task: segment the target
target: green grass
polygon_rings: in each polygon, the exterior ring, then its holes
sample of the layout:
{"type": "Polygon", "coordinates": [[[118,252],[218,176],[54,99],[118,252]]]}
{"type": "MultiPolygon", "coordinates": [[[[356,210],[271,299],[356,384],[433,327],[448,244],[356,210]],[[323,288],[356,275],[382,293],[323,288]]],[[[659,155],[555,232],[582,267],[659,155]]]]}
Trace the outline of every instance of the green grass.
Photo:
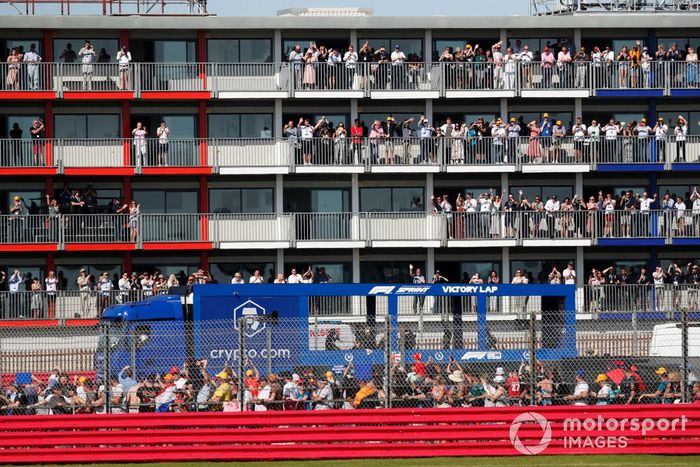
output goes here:
{"type": "Polygon", "coordinates": [[[371,459],[349,460],[299,461],[277,462],[231,462],[163,463],[128,464],[95,464],[101,467],[149,466],[166,467],[223,467],[227,466],[238,467],[320,467],[324,466],[341,467],[453,467],[458,466],[481,467],[489,466],[500,467],[523,466],[590,467],[603,466],[607,467],[628,466],[671,466],[675,467],[700,466],[700,456],[622,455],[578,456],[489,457],[480,457],[405,459],[371,459]]]}

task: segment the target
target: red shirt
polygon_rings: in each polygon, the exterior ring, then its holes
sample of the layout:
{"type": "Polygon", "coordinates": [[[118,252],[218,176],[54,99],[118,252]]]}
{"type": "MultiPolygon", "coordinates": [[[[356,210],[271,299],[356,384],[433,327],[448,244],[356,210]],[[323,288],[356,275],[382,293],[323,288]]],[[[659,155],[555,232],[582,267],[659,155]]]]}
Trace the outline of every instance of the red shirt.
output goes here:
{"type": "Polygon", "coordinates": [[[426,376],[427,372],[426,371],[426,367],[424,363],[417,361],[413,363],[414,371],[418,376],[426,376]]]}
{"type": "Polygon", "coordinates": [[[507,379],[508,393],[510,398],[519,398],[521,394],[520,383],[518,376],[512,376],[507,379]]]}
{"type": "Polygon", "coordinates": [[[351,134],[353,138],[353,143],[359,144],[363,135],[364,132],[362,127],[360,126],[352,126],[351,129],[351,134]]]}

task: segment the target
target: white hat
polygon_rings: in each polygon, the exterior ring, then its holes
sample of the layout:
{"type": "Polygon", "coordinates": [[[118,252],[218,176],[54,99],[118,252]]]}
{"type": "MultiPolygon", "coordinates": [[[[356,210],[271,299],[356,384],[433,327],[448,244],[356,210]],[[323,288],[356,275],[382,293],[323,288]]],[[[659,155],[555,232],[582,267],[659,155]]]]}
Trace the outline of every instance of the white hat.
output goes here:
{"type": "Polygon", "coordinates": [[[292,373],[292,381],[296,382],[300,380],[300,376],[298,374],[294,373],[293,375],[292,373]]]}
{"type": "Polygon", "coordinates": [[[496,370],[496,375],[505,375],[503,367],[497,367],[496,370]]]}
{"type": "Polygon", "coordinates": [[[505,382],[505,379],[503,375],[498,375],[494,378],[494,382],[497,383],[501,383],[505,382]]]}

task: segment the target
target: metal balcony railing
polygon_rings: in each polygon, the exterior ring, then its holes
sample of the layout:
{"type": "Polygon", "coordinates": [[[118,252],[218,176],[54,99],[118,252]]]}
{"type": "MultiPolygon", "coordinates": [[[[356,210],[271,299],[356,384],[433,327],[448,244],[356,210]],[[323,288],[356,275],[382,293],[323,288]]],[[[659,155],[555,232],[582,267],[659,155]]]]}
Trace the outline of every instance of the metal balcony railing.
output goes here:
{"type": "Polygon", "coordinates": [[[92,139],[0,139],[0,167],[56,167],[62,170],[67,168],[174,167],[202,167],[202,154],[206,154],[205,167],[287,167],[293,171],[304,165],[335,167],[360,167],[369,172],[373,167],[400,166],[436,167],[436,171],[449,171],[461,166],[510,167],[509,171],[523,171],[526,167],[556,165],[566,172],[566,165],[583,165],[594,171],[599,164],[618,164],[630,166],[661,164],[668,170],[675,163],[697,163],[700,159],[700,136],[675,136],[672,130],[665,136],[605,136],[601,128],[599,135],[546,137],[538,136],[495,137],[474,135],[466,129],[452,131],[457,137],[397,137],[375,136],[358,139],[343,135],[334,135],[305,139],[251,138],[170,138],[166,140],[155,138],[138,139],[116,138],[92,139]]]}
{"type": "Polygon", "coordinates": [[[673,89],[694,89],[700,87],[699,62],[617,61],[574,62],[521,60],[507,56],[502,62],[472,62],[336,63],[132,63],[124,66],[114,63],[30,63],[0,64],[0,70],[5,78],[4,91],[54,91],[60,96],[67,92],[98,92],[131,91],[139,98],[143,92],[210,92],[215,97],[244,97],[250,93],[279,93],[293,97],[295,93],[354,92],[370,98],[374,92],[394,91],[399,92],[432,91],[441,97],[449,97],[452,91],[512,91],[514,96],[519,96],[523,90],[585,90],[593,94],[598,90],[637,89],[657,89],[670,96],[673,89]]]}

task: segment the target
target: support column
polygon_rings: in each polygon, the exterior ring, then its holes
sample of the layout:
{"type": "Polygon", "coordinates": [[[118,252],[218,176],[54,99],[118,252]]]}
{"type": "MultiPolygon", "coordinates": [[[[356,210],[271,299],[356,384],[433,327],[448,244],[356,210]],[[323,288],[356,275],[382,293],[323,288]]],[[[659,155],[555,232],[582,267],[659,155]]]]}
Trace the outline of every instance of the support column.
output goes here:
{"type": "Polygon", "coordinates": [[[579,195],[579,197],[584,197],[583,188],[582,174],[580,173],[576,173],[575,176],[575,180],[574,193],[579,195]]]}
{"type": "Polygon", "coordinates": [[[577,117],[582,117],[582,99],[580,98],[575,98],[574,101],[574,122],[577,117]]]}
{"type": "Polygon", "coordinates": [[[506,97],[502,97],[499,102],[500,106],[499,108],[500,110],[500,117],[505,121],[503,122],[508,122],[508,100],[506,97]]]}
{"type": "Polygon", "coordinates": [[[205,167],[209,165],[208,161],[207,148],[208,128],[207,103],[204,99],[199,101],[198,118],[199,144],[199,151],[200,149],[199,160],[200,166],[205,167]]]}
{"type": "Polygon", "coordinates": [[[573,41],[574,43],[572,47],[574,50],[570,52],[574,53],[580,48],[582,44],[581,33],[581,29],[579,28],[575,28],[574,31],[573,37],[573,41]]]}
{"type": "Polygon", "coordinates": [[[129,39],[130,37],[129,30],[121,30],[120,33],[120,42],[119,46],[126,46],[128,51],[129,47],[129,39]]]}
{"type": "Polygon", "coordinates": [[[284,264],[284,249],[277,249],[276,252],[276,265],[275,267],[276,273],[286,274],[284,264]]]}
{"type": "Polygon", "coordinates": [[[131,155],[130,138],[131,134],[130,113],[130,102],[127,100],[123,100],[122,105],[121,118],[122,130],[121,134],[123,139],[122,145],[123,149],[123,161],[126,168],[132,166],[131,159],[131,155]]]}
{"type": "Polygon", "coordinates": [[[207,62],[207,35],[205,31],[198,31],[197,36],[197,50],[196,57],[198,63],[203,63],[207,62]]]}
{"type": "Polygon", "coordinates": [[[432,207],[431,198],[434,194],[434,190],[433,173],[426,173],[426,180],[424,202],[425,208],[427,213],[432,213],[432,207]]]}
{"type": "Polygon", "coordinates": [[[46,260],[47,258],[46,265],[46,271],[56,271],[55,258],[55,254],[52,252],[48,252],[47,255],[46,260]]]}
{"type": "Polygon", "coordinates": [[[430,123],[434,125],[435,123],[433,120],[433,103],[432,99],[426,99],[425,103],[425,107],[424,114],[430,123]]]}
{"type": "Polygon", "coordinates": [[[123,177],[122,197],[125,203],[133,199],[133,196],[131,184],[131,177],[127,176],[123,177]]]}
{"type": "Polygon", "coordinates": [[[53,31],[49,30],[44,30],[43,35],[43,49],[41,54],[44,62],[49,63],[53,62],[53,31]]]}
{"type": "Polygon", "coordinates": [[[422,56],[424,62],[432,62],[433,58],[432,30],[428,29],[424,30],[424,35],[423,52],[422,56]]]}
{"type": "Polygon", "coordinates": [[[275,29],[273,39],[273,63],[280,63],[283,61],[282,52],[282,35],[280,29],[275,29]]]}
{"type": "Polygon", "coordinates": [[[205,271],[209,271],[209,251],[203,249],[200,253],[200,263],[199,267],[205,271]]]}
{"type": "Polygon", "coordinates": [[[351,212],[356,213],[360,212],[360,206],[359,183],[359,174],[351,174],[351,212]]]}
{"type": "Polygon", "coordinates": [[[282,99],[275,99],[274,102],[273,125],[273,129],[272,133],[274,138],[280,138],[284,137],[283,132],[284,123],[283,118],[282,99]]]}
{"type": "Polygon", "coordinates": [[[126,251],[124,252],[123,261],[123,271],[126,272],[131,273],[132,271],[133,263],[133,259],[132,252],[130,251],[126,251]]]}
{"type": "Polygon", "coordinates": [[[44,115],[45,137],[48,141],[46,146],[45,157],[45,162],[47,167],[51,167],[55,165],[54,152],[54,146],[52,140],[54,133],[54,125],[53,104],[51,101],[47,100],[44,105],[44,115]]]}
{"type": "Polygon", "coordinates": [[[360,252],[359,248],[352,248],[352,283],[359,283],[361,279],[360,270],[360,252]]]}
{"type": "MultiPolygon", "coordinates": [[[[506,192],[506,196],[509,192],[509,174],[504,172],[500,174],[500,176],[501,193],[502,193],[504,189],[506,192]]],[[[511,162],[513,161],[508,161],[511,162]]]]}
{"type": "MultiPolygon", "coordinates": [[[[499,39],[502,43],[502,48],[503,49],[501,49],[504,53],[507,48],[507,29],[500,29],[499,32],[499,39]]],[[[491,45],[492,44],[486,44],[486,48],[483,49],[485,50],[490,49],[491,45]]]]}
{"type": "Polygon", "coordinates": [[[435,253],[434,248],[427,248],[426,253],[425,273],[426,281],[431,283],[432,278],[435,273],[435,253]]]}
{"type": "Polygon", "coordinates": [[[505,284],[510,283],[511,279],[510,268],[510,247],[502,247],[501,266],[501,282],[505,284]]]}
{"type": "Polygon", "coordinates": [[[283,175],[278,173],[275,177],[275,185],[274,192],[275,200],[274,205],[275,209],[275,213],[280,214],[284,212],[283,201],[283,175]]]}
{"type": "Polygon", "coordinates": [[[350,121],[347,126],[349,128],[353,125],[355,120],[359,118],[358,105],[358,100],[354,98],[350,100],[350,121]]]}
{"type": "Polygon", "coordinates": [[[359,49],[359,45],[357,39],[357,30],[355,29],[351,29],[353,30],[350,30],[349,44],[352,44],[356,51],[359,49]]]}
{"type": "Polygon", "coordinates": [[[584,247],[578,246],[576,249],[576,253],[575,268],[577,280],[576,281],[576,285],[586,284],[584,273],[585,275],[584,262],[584,247]]]}

